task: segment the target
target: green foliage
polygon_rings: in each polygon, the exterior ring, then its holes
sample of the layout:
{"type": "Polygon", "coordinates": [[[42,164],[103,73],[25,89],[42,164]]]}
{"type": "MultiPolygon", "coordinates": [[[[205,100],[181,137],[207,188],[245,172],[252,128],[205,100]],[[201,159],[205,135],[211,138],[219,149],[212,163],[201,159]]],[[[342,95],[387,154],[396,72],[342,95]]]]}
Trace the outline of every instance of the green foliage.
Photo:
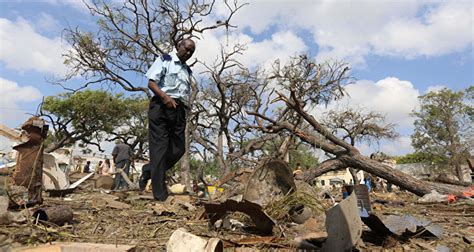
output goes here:
{"type": "Polygon", "coordinates": [[[202,160],[199,160],[195,158],[191,157],[190,162],[190,169],[194,174],[192,175],[196,175],[195,172],[200,170],[201,169],[202,169],[204,174],[208,175],[212,175],[218,177],[220,173],[220,169],[217,163],[217,160],[214,160],[206,162],[202,160]]]}
{"type": "Polygon", "coordinates": [[[124,111],[123,101],[120,94],[114,96],[104,91],[96,90],[88,90],[74,93],[66,93],[55,96],[46,97],[42,109],[52,115],[65,122],[70,121],[73,128],[85,131],[100,129],[104,131],[112,131],[119,117],[124,111]]]}
{"type": "MultiPolygon", "coordinates": [[[[293,146],[289,151],[289,158],[290,156],[289,165],[290,169],[294,169],[299,162],[301,168],[303,169],[316,167],[319,163],[319,159],[316,155],[308,145],[300,142],[293,145],[293,146]]],[[[284,139],[278,136],[271,141],[266,142],[263,148],[264,153],[269,156],[273,157],[283,143],[284,139]]]]}
{"type": "Polygon", "coordinates": [[[296,167],[299,162],[300,166],[303,170],[307,168],[314,168],[318,166],[319,164],[319,160],[315,153],[311,151],[311,147],[310,149],[307,145],[301,144],[297,147],[297,149],[290,150],[290,159],[289,166],[292,170],[296,167]]]}
{"type": "Polygon", "coordinates": [[[146,116],[146,99],[140,99],[136,97],[126,98],[121,94],[111,94],[105,91],[99,90],[86,90],[78,92],[58,94],[60,95],[46,97],[42,107],[42,115],[50,119],[53,131],[49,136],[47,140],[49,151],[66,146],[71,145],[78,141],[82,144],[94,144],[98,145],[107,136],[118,135],[125,140],[127,136],[142,136],[146,130],[147,121],[146,116]],[[143,122],[137,127],[138,121],[143,122]]]}
{"type": "Polygon", "coordinates": [[[431,156],[418,152],[413,152],[415,153],[410,153],[403,156],[396,157],[396,163],[398,164],[402,164],[421,163],[431,163],[433,162],[435,163],[444,162],[444,160],[436,160],[435,162],[433,160],[431,156]]]}
{"type": "Polygon", "coordinates": [[[420,109],[412,114],[416,117],[415,124],[415,132],[411,137],[413,146],[417,154],[432,163],[449,163],[453,165],[457,165],[468,156],[471,142],[469,139],[472,138],[473,113],[472,100],[472,86],[464,92],[463,91],[455,92],[446,88],[441,90],[431,92],[419,97],[421,104],[420,109]]]}

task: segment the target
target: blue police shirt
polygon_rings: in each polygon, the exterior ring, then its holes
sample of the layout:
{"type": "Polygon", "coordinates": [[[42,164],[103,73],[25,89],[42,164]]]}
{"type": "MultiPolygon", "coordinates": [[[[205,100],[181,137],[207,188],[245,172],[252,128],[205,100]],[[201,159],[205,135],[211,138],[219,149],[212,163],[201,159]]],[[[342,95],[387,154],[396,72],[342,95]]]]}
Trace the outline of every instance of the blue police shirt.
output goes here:
{"type": "Polygon", "coordinates": [[[192,72],[189,67],[181,62],[175,53],[170,54],[164,54],[157,58],[145,75],[149,79],[155,81],[160,89],[165,93],[171,97],[175,99],[179,99],[187,105],[191,89],[190,85],[192,72]]]}

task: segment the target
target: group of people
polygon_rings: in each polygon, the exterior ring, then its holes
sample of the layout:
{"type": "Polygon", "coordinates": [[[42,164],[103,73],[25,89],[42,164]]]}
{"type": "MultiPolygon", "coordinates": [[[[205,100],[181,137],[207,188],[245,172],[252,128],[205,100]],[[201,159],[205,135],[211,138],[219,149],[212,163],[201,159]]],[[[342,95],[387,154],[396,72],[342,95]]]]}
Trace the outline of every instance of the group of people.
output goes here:
{"type": "MultiPolygon", "coordinates": [[[[113,166],[111,165],[110,160],[111,159],[106,159],[103,161],[99,161],[94,168],[94,172],[97,174],[102,175],[113,175],[115,172],[115,170],[113,166]]],[[[86,161],[86,163],[82,169],[82,172],[86,173],[90,173],[91,171],[91,161],[86,161]]]]}
{"type": "MultiPolygon", "coordinates": [[[[120,172],[118,172],[118,169],[122,169],[124,173],[128,176],[130,175],[130,167],[132,155],[131,147],[119,140],[118,139],[112,153],[114,164],[112,166],[110,159],[107,158],[103,161],[99,161],[95,167],[93,172],[102,175],[115,176],[114,189],[124,189],[128,188],[128,185],[120,172]]],[[[87,173],[91,173],[91,161],[87,161],[82,170],[82,172],[87,173]]]]}

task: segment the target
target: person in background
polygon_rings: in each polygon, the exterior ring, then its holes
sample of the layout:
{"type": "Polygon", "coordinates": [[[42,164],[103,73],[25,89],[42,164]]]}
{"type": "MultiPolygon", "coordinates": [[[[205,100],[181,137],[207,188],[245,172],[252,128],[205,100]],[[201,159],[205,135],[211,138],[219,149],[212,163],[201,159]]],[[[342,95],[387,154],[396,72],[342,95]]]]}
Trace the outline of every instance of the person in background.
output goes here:
{"type": "Polygon", "coordinates": [[[90,171],[90,163],[92,162],[88,161],[87,160],[85,167],[84,165],[83,172],[85,173],[89,173],[90,171]]]}
{"type": "MultiPolygon", "coordinates": [[[[123,170],[128,177],[129,175],[130,165],[132,153],[131,149],[128,145],[123,143],[121,140],[117,140],[114,148],[112,152],[112,154],[115,166],[118,169],[123,169],[123,170]]],[[[120,173],[118,173],[115,177],[115,190],[124,189],[128,188],[128,185],[120,173]]]]}
{"type": "Polygon", "coordinates": [[[372,190],[372,179],[370,175],[368,176],[364,179],[365,184],[368,188],[368,191],[371,192],[372,190]]]}
{"type": "Polygon", "coordinates": [[[111,175],[111,171],[110,170],[111,168],[110,163],[110,159],[105,159],[105,161],[101,164],[100,169],[102,175],[111,175]]]}
{"type": "Polygon", "coordinates": [[[295,169],[294,167],[293,176],[295,177],[302,174],[303,172],[301,168],[301,167],[300,163],[297,163],[295,169]]]}
{"type": "Polygon", "coordinates": [[[99,174],[100,176],[101,172],[101,168],[100,168],[103,162],[101,161],[99,161],[97,165],[96,164],[94,171],[95,169],[96,174],[99,174]]]}

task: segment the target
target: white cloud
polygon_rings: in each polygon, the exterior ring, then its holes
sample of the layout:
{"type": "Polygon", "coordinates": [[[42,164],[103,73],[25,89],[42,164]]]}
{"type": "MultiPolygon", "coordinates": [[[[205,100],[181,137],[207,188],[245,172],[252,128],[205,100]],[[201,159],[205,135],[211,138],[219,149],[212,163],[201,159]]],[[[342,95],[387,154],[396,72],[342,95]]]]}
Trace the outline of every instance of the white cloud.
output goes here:
{"type": "MultiPolygon", "coordinates": [[[[291,56],[302,53],[308,50],[308,48],[302,39],[292,32],[288,31],[281,31],[272,34],[270,38],[260,41],[256,41],[251,37],[242,33],[232,34],[228,36],[222,32],[208,32],[203,39],[197,41],[196,48],[196,52],[194,56],[208,64],[212,63],[218,57],[220,57],[220,51],[221,45],[229,51],[236,44],[246,44],[246,50],[240,55],[236,55],[236,59],[246,67],[251,68],[262,65],[268,67],[274,60],[279,59],[284,62],[291,56]]],[[[195,72],[201,72],[203,69],[198,68],[195,72]]]]}
{"type": "Polygon", "coordinates": [[[398,156],[403,155],[414,152],[414,150],[411,144],[411,140],[410,136],[402,136],[393,141],[388,142],[386,141],[381,145],[380,150],[380,151],[385,153],[391,156],[398,156]]]}
{"type": "MultiPolygon", "coordinates": [[[[2,98],[0,100],[0,124],[6,125],[8,127],[17,127],[27,119],[31,115],[27,115],[28,112],[32,113],[32,111],[26,111],[20,108],[20,103],[34,102],[39,100],[42,96],[41,92],[37,89],[31,86],[20,86],[15,82],[8,80],[4,79],[0,77],[0,94],[2,94],[2,98]]],[[[8,150],[11,146],[11,142],[0,136],[0,150],[8,150]]]]}
{"type": "Polygon", "coordinates": [[[373,111],[385,115],[386,122],[396,124],[399,129],[412,130],[414,118],[410,114],[413,110],[418,108],[419,104],[418,99],[420,92],[415,88],[411,82],[398,79],[394,77],[388,77],[376,82],[368,80],[361,80],[351,84],[347,85],[345,89],[348,95],[337,101],[331,103],[326,107],[317,107],[313,114],[320,118],[325,111],[332,110],[340,111],[349,107],[358,109],[366,112],[373,111]],[[318,113],[316,115],[316,109],[318,113]]]}
{"type": "Polygon", "coordinates": [[[409,114],[418,107],[418,97],[420,94],[418,90],[414,88],[413,84],[408,81],[404,81],[394,77],[388,77],[386,78],[375,82],[367,80],[361,80],[346,86],[347,96],[340,100],[329,105],[328,109],[342,109],[346,107],[354,107],[362,109],[366,111],[373,111],[385,114],[387,122],[396,124],[401,127],[411,127],[413,123],[413,117],[409,114]]]}
{"type": "MultiPolygon", "coordinates": [[[[255,34],[272,31],[275,26],[281,29],[294,28],[308,32],[320,49],[316,58],[323,60],[329,58],[343,59],[357,66],[364,65],[366,56],[373,54],[378,55],[387,55],[403,58],[411,58],[423,56],[438,56],[461,51],[473,45],[473,5],[471,1],[464,0],[458,1],[375,1],[371,0],[351,1],[298,1],[294,2],[262,0],[264,1],[253,1],[236,15],[234,22],[240,29],[247,28],[255,34]]],[[[225,6],[219,5],[217,13],[224,14],[226,10],[225,6]]]]}
{"type": "Polygon", "coordinates": [[[420,17],[413,16],[400,19],[387,23],[383,30],[373,38],[371,42],[378,54],[398,55],[402,55],[407,58],[411,58],[419,56],[436,56],[461,51],[472,45],[474,35],[473,24],[473,7],[472,2],[460,1],[448,1],[427,11],[420,17]]]}
{"type": "Polygon", "coordinates": [[[63,63],[62,54],[70,47],[58,37],[51,39],[36,32],[34,28],[23,18],[19,17],[15,22],[0,17],[0,59],[8,68],[24,72],[33,70],[35,71],[59,75],[66,74],[67,68],[63,63]]]}
{"type": "Polygon", "coordinates": [[[370,145],[366,143],[357,144],[356,146],[365,156],[377,151],[382,151],[391,155],[401,155],[412,152],[410,137],[403,135],[410,134],[413,130],[413,126],[414,118],[410,115],[413,110],[418,108],[419,104],[418,97],[420,93],[411,82],[398,79],[394,77],[388,77],[376,82],[368,80],[361,80],[346,86],[346,91],[348,95],[337,101],[330,103],[327,107],[319,106],[314,108],[311,112],[313,115],[320,119],[324,116],[324,112],[331,110],[342,111],[349,107],[367,112],[372,111],[385,115],[385,122],[396,124],[395,130],[400,133],[400,131],[402,136],[392,141],[387,140],[383,140],[378,143],[374,143],[370,145]]]}
{"type": "Polygon", "coordinates": [[[378,144],[373,144],[369,145],[369,144],[365,142],[361,144],[356,146],[360,152],[364,155],[368,156],[373,153],[378,152],[382,152],[391,156],[399,156],[414,152],[414,150],[411,144],[411,140],[410,136],[402,136],[394,140],[389,141],[387,140],[383,140],[378,144]]]}

